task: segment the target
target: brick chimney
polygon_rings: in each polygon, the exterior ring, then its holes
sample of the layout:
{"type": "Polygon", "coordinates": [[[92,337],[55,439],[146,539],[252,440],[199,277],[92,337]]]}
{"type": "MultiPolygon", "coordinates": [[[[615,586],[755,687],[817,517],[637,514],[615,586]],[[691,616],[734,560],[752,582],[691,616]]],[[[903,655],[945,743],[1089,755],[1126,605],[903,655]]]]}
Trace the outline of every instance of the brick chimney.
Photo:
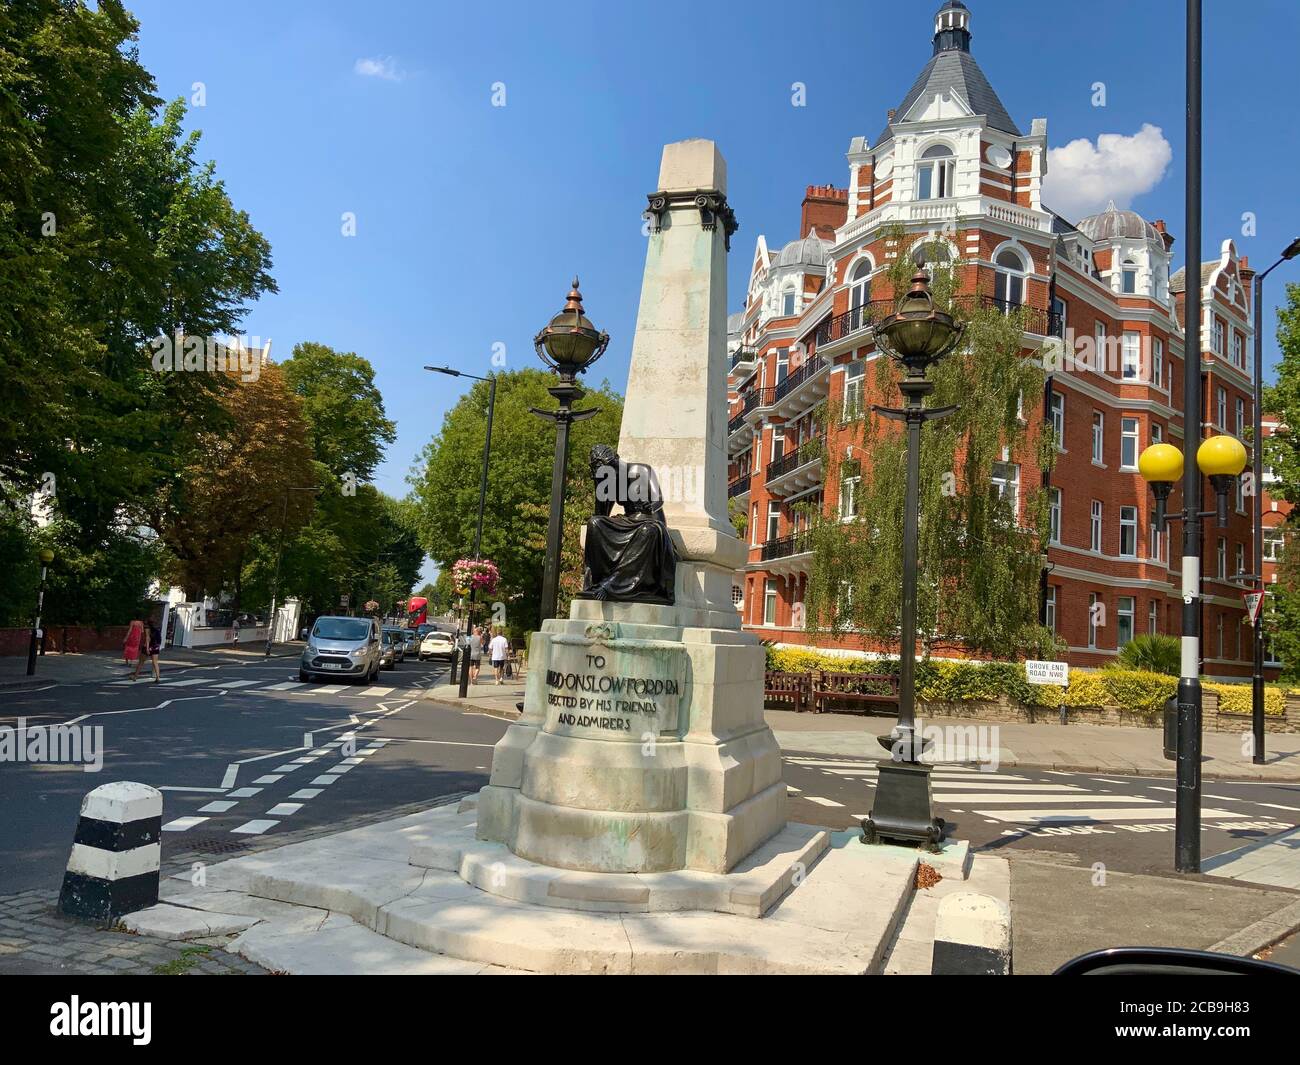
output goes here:
{"type": "Polygon", "coordinates": [[[799,238],[804,239],[812,229],[824,240],[833,240],[835,230],[846,223],[848,206],[848,190],[837,188],[832,185],[806,186],[806,193],[802,205],[799,238]]]}
{"type": "Polygon", "coordinates": [[[1253,311],[1253,282],[1256,272],[1249,265],[1248,256],[1242,255],[1238,261],[1238,270],[1241,284],[1243,288],[1248,310],[1253,311]]]}
{"type": "Polygon", "coordinates": [[[1153,226],[1161,236],[1167,253],[1171,250],[1176,239],[1167,232],[1165,220],[1158,219],[1152,222],[1153,226]]]}

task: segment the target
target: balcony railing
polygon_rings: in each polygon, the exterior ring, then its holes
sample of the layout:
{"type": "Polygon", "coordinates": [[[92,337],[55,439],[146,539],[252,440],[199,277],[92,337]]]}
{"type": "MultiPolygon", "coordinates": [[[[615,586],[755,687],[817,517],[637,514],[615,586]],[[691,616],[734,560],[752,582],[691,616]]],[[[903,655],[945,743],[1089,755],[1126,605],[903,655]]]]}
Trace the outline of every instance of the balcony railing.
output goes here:
{"type": "Polygon", "coordinates": [[[761,555],[762,561],[770,561],[790,557],[811,550],[811,543],[809,535],[806,531],[789,535],[785,537],[764,542],[761,546],[761,555]]]}
{"type": "Polygon", "coordinates": [[[742,403],[741,415],[747,415],[757,408],[769,406],[773,402],[776,391],[776,387],[753,388],[741,393],[742,403]]]}
{"type": "Polygon", "coordinates": [[[744,423],[744,413],[743,410],[730,419],[728,425],[728,436],[734,433],[742,427],[744,423]]]}
{"type": "Polygon", "coordinates": [[[728,487],[728,499],[733,498],[744,494],[749,491],[752,477],[752,473],[746,473],[741,475],[731,482],[728,487]]]}
{"type": "MultiPolygon", "coordinates": [[[[981,294],[977,295],[965,294],[952,297],[954,308],[968,316],[980,308],[993,308],[1005,315],[1018,311],[1023,311],[1025,330],[1040,335],[1059,337],[1063,335],[1063,323],[1058,313],[981,294]]],[[[874,325],[896,311],[896,300],[876,300],[851,309],[824,322],[816,331],[815,338],[818,347],[835,342],[874,325]]]]}
{"type": "Polygon", "coordinates": [[[749,349],[741,348],[736,351],[732,356],[730,362],[730,369],[735,369],[736,366],[743,362],[752,362],[756,357],[755,352],[749,349]]]}
{"type": "Polygon", "coordinates": [[[788,374],[784,380],[775,387],[774,401],[779,401],[817,374],[827,366],[825,360],[817,356],[813,356],[806,360],[797,370],[788,374]]]}
{"type": "Polygon", "coordinates": [[[765,484],[778,478],[820,458],[823,452],[821,439],[805,441],[805,443],[771,462],[767,467],[765,475],[765,484]]]}

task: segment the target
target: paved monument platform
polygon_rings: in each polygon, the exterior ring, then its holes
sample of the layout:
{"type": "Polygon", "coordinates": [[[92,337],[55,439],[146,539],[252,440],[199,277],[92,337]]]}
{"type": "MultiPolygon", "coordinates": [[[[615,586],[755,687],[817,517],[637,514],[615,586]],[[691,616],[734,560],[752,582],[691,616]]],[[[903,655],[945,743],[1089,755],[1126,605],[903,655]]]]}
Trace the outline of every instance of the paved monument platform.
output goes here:
{"type": "MultiPolygon", "coordinates": [[[[474,886],[456,872],[413,865],[410,858],[473,840],[474,810],[443,807],[209,866],[202,886],[193,885],[188,872],[163,881],[160,906],[132,916],[140,931],[175,939],[243,927],[226,948],[270,970],[294,974],[721,973],[855,974],[928,972],[937,901],[948,891],[976,889],[1005,897],[1006,863],[1001,859],[970,855],[958,844],[935,856],[900,847],[864,847],[853,833],[817,834],[805,843],[822,847],[808,868],[795,870],[788,887],[761,918],[707,909],[660,912],[613,912],[529,902],[474,886]],[[916,889],[918,862],[930,864],[944,878],[932,888],[916,889]]],[[[496,892],[506,890],[514,873],[503,868],[496,892]]],[[[740,882],[752,871],[734,874],[740,882]]],[[[537,888],[525,879],[515,885],[537,888]]]]}

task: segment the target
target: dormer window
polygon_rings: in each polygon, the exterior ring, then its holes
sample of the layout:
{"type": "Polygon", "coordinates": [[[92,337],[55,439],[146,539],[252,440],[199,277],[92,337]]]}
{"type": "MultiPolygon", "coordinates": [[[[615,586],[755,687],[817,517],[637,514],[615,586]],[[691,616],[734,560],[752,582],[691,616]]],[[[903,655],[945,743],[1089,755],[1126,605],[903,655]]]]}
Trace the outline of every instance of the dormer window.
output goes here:
{"type": "Polygon", "coordinates": [[[1130,295],[1137,293],[1137,265],[1131,260],[1127,259],[1123,262],[1121,274],[1121,293],[1130,295]]]}
{"type": "Polygon", "coordinates": [[[952,196],[955,177],[955,160],[950,149],[942,145],[934,145],[924,152],[918,168],[918,186],[917,199],[922,200],[947,198],[952,196]]]}
{"type": "Polygon", "coordinates": [[[997,269],[995,284],[995,299],[1000,309],[1006,312],[1024,303],[1024,286],[1025,264],[1019,253],[1009,248],[999,253],[994,261],[997,269]]]}

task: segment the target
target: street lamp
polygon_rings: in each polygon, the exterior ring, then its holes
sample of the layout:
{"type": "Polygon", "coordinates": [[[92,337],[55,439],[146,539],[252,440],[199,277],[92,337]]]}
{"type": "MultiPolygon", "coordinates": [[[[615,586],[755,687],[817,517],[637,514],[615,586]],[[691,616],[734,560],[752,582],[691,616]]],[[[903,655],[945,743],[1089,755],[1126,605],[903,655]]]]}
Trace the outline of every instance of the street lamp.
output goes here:
{"type": "Polygon", "coordinates": [[[282,520],[279,532],[276,564],[273,581],[273,590],[268,621],[268,634],[264,655],[267,659],[271,654],[275,631],[277,602],[288,505],[289,493],[301,491],[315,492],[320,489],[316,486],[306,486],[304,487],[285,487],[284,492],[284,499],[282,513],[282,520]]]}
{"type": "Polygon", "coordinates": [[[30,639],[26,675],[31,677],[35,673],[38,642],[41,638],[41,619],[48,568],[55,556],[53,551],[49,549],[41,549],[37,556],[41,563],[41,574],[38,595],[38,601],[30,639]]]}
{"type": "MultiPolygon", "coordinates": [[[[1139,473],[1149,485],[1156,502],[1156,529],[1163,532],[1169,519],[1184,522],[1184,550],[1182,574],[1183,605],[1180,677],[1177,698],[1176,820],[1176,869],[1181,872],[1198,872],[1200,864],[1201,734],[1200,633],[1201,597],[1201,520],[1214,517],[1219,528],[1228,526],[1228,495],[1245,467],[1247,456],[1243,444],[1231,435],[1213,435],[1198,445],[1195,469],[1186,468],[1183,452],[1169,443],[1152,444],[1139,456],[1139,473]],[[1200,475],[1208,476],[1218,498],[1215,511],[1199,512],[1200,475]],[[1184,482],[1184,509],[1177,515],[1167,515],[1166,508],[1172,489],[1180,477],[1184,482]]],[[[1195,425],[1193,420],[1185,418],[1185,425],[1195,425]]],[[[1194,416],[1196,408],[1187,409],[1194,416]]]]}
{"type": "Polygon", "coordinates": [[[880,763],[872,813],[862,824],[864,842],[873,843],[883,837],[914,841],[936,847],[942,838],[945,823],[933,814],[929,766],[922,761],[925,744],[915,736],[915,653],[917,618],[917,564],[921,430],[924,423],[946,417],[958,407],[924,408],[924,398],[935,389],[926,372],[958,344],[965,327],[935,307],[925,270],[918,270],[896,311],[876,327],[877,346],[903,366],[906,374],[898,386],[905,400],[901,409],[872,406],[875,413],[907,424],[907,465],[903,539],[903,574],[898,723],[889,736],[879,737],[879,743],[891,752],[891,758],[880,763]]]}
{"type": "Polygon", "coordinates": [[[559,409],[553,412],[531,407],[530,412],[556,425],[556,439],[545,562],[541,598],[540,622],[555,616],[562,549],[564,500],[570,425],[598,414],[600,409],[573,410],[571,406],[585,394],[576,381],[577,375],[587,370],[605,351],[609,342],[609,334],[598,330],[585,315],[576,275],[566,305],[534,338],[535,351],[540,359],[559,374],[560,384],[547,390],[558,401],[559,409]]]}
{"type": "MultiPolygon", "coordinates": [[[[1262,490],[1263,463],[1262,410],[1263,319],[1263,282],[1272,271],[1282,264],[1300,256],[1300,238],[1296,238],[1273,265],[1255,275],[1253,293],[1255,334],[1254,338],[1253,451],[1254,510],[1252,556],[1256,590],[1262,596],[1266,593],[1263,577],[1263,513],[1262,490]]],[[[1265,764],[1264,698],[1264,662],[1263,607],[1261,603],[1253,620],[1252,722],[1253,742],[1252,762],[1256,764],[1265,764]]]]}
{"type": "MultiPolygon", "coordinates": [[[[483,377],[446,367],[424,366],[425,370],[455,377],[464,377],[479,381],[486,381],[489,385],[489,395],[485,439],[481,463],[480,486],[475,537],[473,551],[476,562],[480,557],[489,465],[496,386],[496,376],[483,377]]],[[[471,584],[469,605],[466,623],[466,638],[461,649],[459,685],[459,698],[466,698],[468,694],[470,648],[468,637],[468,628],[472,619],[476,588],[471,584]]],[[[451,680],[455,680],[455,658],[453,657],[451,680]]]]}

